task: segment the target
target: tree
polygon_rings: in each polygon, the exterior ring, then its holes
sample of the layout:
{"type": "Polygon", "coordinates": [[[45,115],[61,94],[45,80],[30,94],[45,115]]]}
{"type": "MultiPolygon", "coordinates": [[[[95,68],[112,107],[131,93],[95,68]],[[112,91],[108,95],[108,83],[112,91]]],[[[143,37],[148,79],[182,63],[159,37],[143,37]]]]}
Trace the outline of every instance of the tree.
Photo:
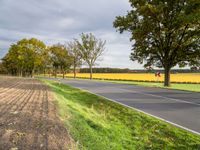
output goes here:
{"type": "Polygon", "coordinates": [[[0,62],[0,74],[6,74],[7,72],[6,68],[5,67],[1,61],[0,62]]]}
{"type": "Polygon", "coordinates": [[[85,33],[81,34],[81,39],[80,41],[76,40],[78,47],[80,51],[80,55],[83,60],[87,63],[90,69],[90,79],[92,79],[92,69],[95,64],[95,63],[100,56],[102,56],[102,55],[105,50],[105,45],[106,41],[102,41],[101,39],[97,39],[94,35],[90,33],[91,34],[83,34],[85,33]]]}
{"type": "Polygon", "coordinates": [[[48,70],[49,71],[52,67],[51,59],[50,56],[51,54],[48,48],[45,49],[45,50],[40,53],[40,59],[38,60],[38,64],[42,64],[40,65],[38,65],[39,70],[37,71],[39,72],[43,72],[44,76],[46,75],[46,71],[48,70]]]}
{"type": "Polygon", "coordinates": [[[72,60],[65,46],[60,44],[56,44],[58,45],[54,45],[50,47],[49,48],[52,65],[54,68],[54,72],[56,78],[57,76],[57,70],[60,69],[63,75],[63,79],[67,69],[70,69],[71,63],[72,65],[72,60]]]}
{"type": "Polygon", "coordinates": [[[73,68],[74,78],[76,78],[76,68],[80,66],[81,66],[82,62],[82,58],[81,57],[79,48],[76,41],[71,42],[67,43],[67,48],[70,54],[70,55],[72,58],[73,59],[72,64],[73,68]]]}
{"type": "Polygon", "coordinates": [[[42,63],[40,60],[41,59],[40,54],[44,51],[46,47],[44,43],[41,41],[37,39],[33,38],[29,39],[23,39],[17,42],[17,43],[10,46],[9,51],[5,57],[3,59],[3,64],[8,68],[9,72],[14,75],[27,76],[33,76],[34,72],[42,63]]]}
{"type": "Polygon", "coordinates": [[[11,46],[8,53],[2,58],[2,62],[3,66],[7,69],[8,73],[12,75],[19,75],[20,67],[19,65],[21,65],[19,61],[18,56],[19,55],[18,50],[16,45],[11,45],[11,46]]]}
{"type": "Polygon", "coordinates": [[[185,67],[186,65],[193,66],[200,66],[200,0],[134,0],[129,0],[132,8],[126,16],[118,16],[114,22],[114,26],[121,34],[125,31],[130,32],[132,36],[130,40],[133,42],[132,51],[130,59],[134,61],[137,60],[140,64],[145,63],[144,67],[152,66],[161,67],[165,69],[165,78],[164,85],[169,87],[170,83],[170,71],[174,66],[185,67]]]}
{"type": "Polygon", "coordinates": [[[36,69],[37,69],[42,65],[41,56],[41,55],[46,48],[46,45],[41,41],[37,39],[33,38],[29,39],[23,39],[18,42],[17,43],[18,47],[19,45],[20,56],[19,56],[22,62],[26,72],[30,72],[31,77],[32,77],[36,69]]]}

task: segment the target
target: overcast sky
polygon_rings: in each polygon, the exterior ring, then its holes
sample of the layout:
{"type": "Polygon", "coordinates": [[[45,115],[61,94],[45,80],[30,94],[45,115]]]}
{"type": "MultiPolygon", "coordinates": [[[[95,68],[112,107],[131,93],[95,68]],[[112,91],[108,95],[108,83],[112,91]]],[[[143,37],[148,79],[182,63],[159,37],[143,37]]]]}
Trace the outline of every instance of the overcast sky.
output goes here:
{"type": "Polygon", "coordinates": [[[107,41],[106,46],[106,52],[102,58],[102,60],[98,67],[107,67],[130,68],[143,68],[138,64],[129,60],[129,56],[131,51],[131,45],[128,34],[119,34],[113,27],[113,22],[116,16],[121,15],[125,15],[130,8],[128,0],[59,0],[0,0],[0,57],[3,57],[7,51],[9,47],[9,45],[23,38],[29,38],[34,37],[44,41],[47,45],[54,44],[59,42],[64,44],[74,38],[78,38],[81,33],[87,33],[92,32],[96,37],[107,41]]]}

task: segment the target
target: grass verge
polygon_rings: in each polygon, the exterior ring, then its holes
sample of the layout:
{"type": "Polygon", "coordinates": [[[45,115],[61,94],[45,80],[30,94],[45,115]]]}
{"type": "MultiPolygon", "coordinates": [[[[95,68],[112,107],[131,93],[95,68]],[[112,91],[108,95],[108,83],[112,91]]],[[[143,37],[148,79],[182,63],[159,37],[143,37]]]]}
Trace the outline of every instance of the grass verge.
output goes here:
{"type": "Polygon", "coordinates": [[[126,81],[119,81],[103,80],[103,82],[109,82],[121,84],[126,84],[135,85],[149,87],[155,87],[162,88],[173,89],[180,90],[189,91],[196,92],[200,92],[200,84],[190,84],[176,83],[172,83],[170,87],[164,87],[163,83],[146,82],[142,82],[126,81]]]}
{"type": "Polygon", "coordinates": [[[56,104],[58,108],[60,117],[64,122],[66,127],[69,131],[74,140],[79,143],[80,149],[101,150],[116,150],[129,149],[133,150],[154,149],[162,149],[160,150],[171,149],[183,150],[185,149],[189,150],[200,149],[200,136],[193,134],[169,124],[134,110],[120,105],[90,93],[65,85],[57,83],[53,81],[43,80],[46,84],[50,86],[54,92],[57,100],[56,104]]]}

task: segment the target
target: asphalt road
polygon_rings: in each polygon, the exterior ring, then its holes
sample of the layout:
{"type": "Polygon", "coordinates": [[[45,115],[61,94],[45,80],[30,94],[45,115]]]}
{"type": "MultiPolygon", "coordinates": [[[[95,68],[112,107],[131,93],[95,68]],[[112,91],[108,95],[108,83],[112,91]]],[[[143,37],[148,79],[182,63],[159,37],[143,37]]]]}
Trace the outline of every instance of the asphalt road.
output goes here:
{"type": "Polygon", "coordinates": [[[176,90],[160,89],[162,88],[144,87],[131,85],[110,83],[100,81],[80,80],[75,80],[72,79],[68,80],[60,80],[60,82],[82,89],[87,90],[93,93],[107,98],[118,103],[125,105],[129,107],[137,109],[141,111],[157,117],[162,119],[177,126],[184,128],[200,135],[200,93],[190,92],[176,90]]]}

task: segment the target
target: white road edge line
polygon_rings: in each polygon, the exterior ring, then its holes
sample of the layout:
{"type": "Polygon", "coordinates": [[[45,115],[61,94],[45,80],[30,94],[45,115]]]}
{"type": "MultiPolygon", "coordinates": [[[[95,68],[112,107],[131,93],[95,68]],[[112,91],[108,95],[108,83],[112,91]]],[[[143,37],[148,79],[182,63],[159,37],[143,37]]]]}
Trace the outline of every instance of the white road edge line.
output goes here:
{"type": "Polygon", "coordinates": [[[113,102],[129,108],[145,114],[155,118],[163,121],[173,125],[177,127],[181,128],[187,131],[191,132],[195,134],[200,135],[200,132],[195,131],[191,129],[184,127],[180,125],[167,120],[151,114],[141,110],[134,107],[131,107],[122,103],[115,101],[117,100],[111,99],[106,97],[92,92],[88,90],[83,89],[73,86],[73,87],[83,91],[85,91],[92,94],[99,96],[113,102]]]}
{"type": "Polygon", "coordinates": [[[116,101],[116,100],[108,98],[99,94],[97,94],[85,89],[82,89],[78,87],[73,86],[69,84],[65,83],[66,84],[78,89],[83,90],[81,91],[85,91],[87,92],[101,97],[113,102],[129,108],[145,114],[158,119],[173,125],[183,129],[187,131],[191,132],[195,134],[200,135],[200,132],[195,131],[186,127],[184,127],[180,125],[167,120],[151,114],[141,110],[134,107],[131,107],[122,103],[116,101]]]}
{"type": "Polygon", "coordinates": [[[141,110],[134,107],[129,106],[125,104],[119,102],[113,99],[108,98],[99,94],[94,93],[87,90],[75,87],[75,88],[79,89],[83,91],[89,92],[90,93],[101,97],[108,100],[113,102],[116,103],[117,103],[121,105],[137,111],[145,114],[158,119],[173,125],[188,131],[198,135],[200,135],[200,133],[191,129],[190,129],[186,127],[184,127],[180,125],[167,120],[151,114],[141,110]]]}

